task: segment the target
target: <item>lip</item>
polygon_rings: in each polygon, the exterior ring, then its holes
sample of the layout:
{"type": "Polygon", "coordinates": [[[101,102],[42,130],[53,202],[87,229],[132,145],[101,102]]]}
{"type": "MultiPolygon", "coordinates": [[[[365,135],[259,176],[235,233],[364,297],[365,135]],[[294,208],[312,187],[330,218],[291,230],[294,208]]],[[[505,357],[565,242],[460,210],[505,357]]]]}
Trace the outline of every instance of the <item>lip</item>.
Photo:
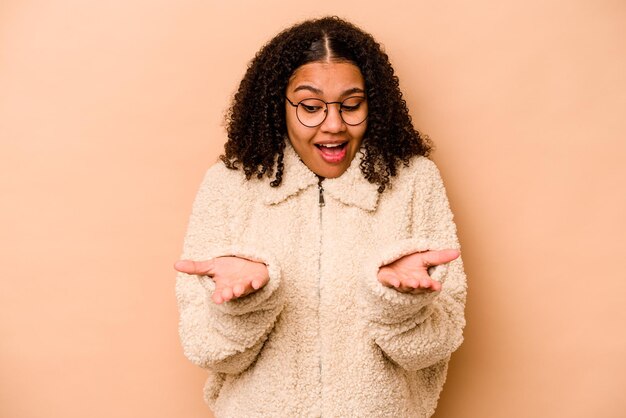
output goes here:
{"type": "Polygon", "coordinates": [[[347,145],[349,141],[328,141],[324,142],[314,143],[316,149],[323,161],[330,164],[337,164],[342,162],[346,158],[347,152],[347,145]],[[340,146],[325,149],[319,146],[332,145],[336,145],[336,144],[340,146]]]}

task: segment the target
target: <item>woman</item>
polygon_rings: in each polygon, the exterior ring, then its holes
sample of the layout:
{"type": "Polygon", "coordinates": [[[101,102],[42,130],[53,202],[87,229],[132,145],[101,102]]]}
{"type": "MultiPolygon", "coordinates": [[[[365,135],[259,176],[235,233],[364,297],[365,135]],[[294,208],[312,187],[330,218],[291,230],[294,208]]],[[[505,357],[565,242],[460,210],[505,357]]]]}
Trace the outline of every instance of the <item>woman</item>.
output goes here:
{"type": "Polygon", "coordinates": [[[454,222],[436,165],[426,158],[430,146],[413,127],[387,55],[370,35],[339,18],[324,18],[300,23],[280,33],[257,53],[239,87],[228,116],[228,139],[222,161],[208,170],[195,201],[184,247],[183,260],[176,263],[181,338],[187,358],[210,372],[204,396],[217,417],[296,416],[425,417],[432,415],[444,381],[450,354],[461,344],[466,287],[454,222]]]}

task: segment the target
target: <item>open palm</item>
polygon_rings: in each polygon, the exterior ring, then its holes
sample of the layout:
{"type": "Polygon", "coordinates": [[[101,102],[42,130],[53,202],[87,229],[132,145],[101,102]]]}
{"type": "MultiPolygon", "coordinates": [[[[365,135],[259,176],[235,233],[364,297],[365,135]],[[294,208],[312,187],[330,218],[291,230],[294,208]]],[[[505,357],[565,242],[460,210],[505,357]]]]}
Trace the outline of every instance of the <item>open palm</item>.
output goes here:
{"type": "Polygon", "coordinates": [[[460,254],[459,250],[448,249],[444,250],[434,250],[409,254],[391,263],[380,268],[377,276],[380,283],[404,293],[412,293],[416,294],[441,290],[441,283],[432,279],[428,273],[428,268],[434,266],[447,263],[457,258],[460,254]]]}
{"type": "Polygon", "coordinates": [[[219,257],[205,261],[201,261],[181,260],[175,263],[174,268],[178,271],[190,274],[211,276],[215,284],[215,289],[211,297],[214,302],[218,304],[242,297],[254,292],[260,289],[268,283],[269,279],[269,274],[265,264],[238,257],[230,256],[225,257],[219,257]]]}

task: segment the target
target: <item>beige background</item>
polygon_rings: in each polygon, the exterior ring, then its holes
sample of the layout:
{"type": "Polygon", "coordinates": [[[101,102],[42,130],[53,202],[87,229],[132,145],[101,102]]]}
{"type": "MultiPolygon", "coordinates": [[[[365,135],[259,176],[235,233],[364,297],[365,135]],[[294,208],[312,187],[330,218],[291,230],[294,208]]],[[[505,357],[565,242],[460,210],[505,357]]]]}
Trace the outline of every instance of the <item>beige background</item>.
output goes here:
{"type": "Polygon", "coordinates": [[[470,286],[465,343],[454,357],[436,417],[485,418],[516,417],[626,417],[625,258],[626,4],[623,0],[393,1],[242,2],[141,0],[92,2],[73,0],[5,0],[0,3],[0,163],[2,276],[0,280],[0,416],[10,418],[209,417],[201,398],[204,372],[184,360],[177,339],[173,262],[178,258],[193,196],[205,169],[216,159],[224,139],[221,117],[250,57],[278,30],[303,18],[333,13],[349,18],[375,35],[385,46],[395,66],[417,127],[436,141],[435,161],[440,166],[457,219],[470,286]]]}

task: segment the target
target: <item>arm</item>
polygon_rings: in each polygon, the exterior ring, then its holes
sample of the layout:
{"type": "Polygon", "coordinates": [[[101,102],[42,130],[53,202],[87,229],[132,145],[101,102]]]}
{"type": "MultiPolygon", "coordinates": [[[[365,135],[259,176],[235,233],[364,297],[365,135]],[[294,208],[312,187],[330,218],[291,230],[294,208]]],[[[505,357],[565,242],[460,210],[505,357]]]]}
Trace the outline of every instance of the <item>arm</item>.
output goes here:
{"type": "Polygon", "coordinates": [[[240,373],[252,363],[260,351],[283,306],[280,289],[280,268],[272,256],[256,249],[240,248],[233,244],[231,231],[231,214],[238,208],[229,206],[236,205],[240,197],[235,194],[242,189],[233,184],[237,172],[229,172],[219,163],[207,172],[194,202],[181,258],[201,261],[223,256],[235,256],[264,263],[269,273],[269,281],[265,286],[250,295],[219,304],[215,303],[210,299],[216,285],[210,277],[181,273],[177,274],[176,293],[180,315],[179,332],[185,355],[195,364],[224,373],[240,373]]]}
{"type": "Polygon", "coordinates": [[[416,252],[459,247],[455,226],[441,178],[435,164],[423,158],[416,180],[412,215],[413,237],[392,244],[373,257],[366,268],[364,287],[366,312],[369,320],[370,335],[388,358],[407,370],[420,370],[446,359],[457,349],[463,340],[462,331],[465,324],[464,313],[466,290],[465,276],[460,258],[431,268],[429,272],[432,279],[441,283],[441,291],[427,291],[416,294],[402,293],[395,289],[382,285],[378,280],[379,268],[416,252]]]}

